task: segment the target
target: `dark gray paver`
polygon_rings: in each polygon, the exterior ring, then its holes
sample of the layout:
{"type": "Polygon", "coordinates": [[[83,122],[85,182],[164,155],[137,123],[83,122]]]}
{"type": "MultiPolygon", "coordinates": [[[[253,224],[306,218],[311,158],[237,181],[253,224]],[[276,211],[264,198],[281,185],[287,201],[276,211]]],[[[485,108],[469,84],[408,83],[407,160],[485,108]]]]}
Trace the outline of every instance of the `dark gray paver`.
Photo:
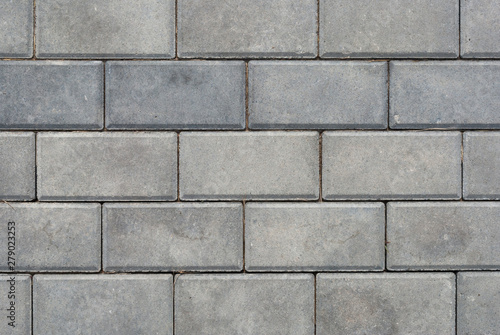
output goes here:
{"type": "MultiPolygon", "coordinates": [[[[0,303],[2,307],[2,322],[0,322],[0,334],[17,335],[31,335],[31,276],[27,275],[21,275],[14,273],[12,274],[0,274],[0,289],[3,294],[0,295],[0,303]]],[[[7,248],[2,249],[7,251],[7,248]]]]}
{"type": "Polygon", "coordinates": [[[500,58],[500,19],[500,3],[496,0],[461,0],[461,56],[465,58],[500,58]]]}
{"type": "Polygon", "coordinates": [[[0,5],[0,58],[30,58],[33,54],[33,0],[17,0],[13,1],[7,0],[1,0],[0,5]]]}

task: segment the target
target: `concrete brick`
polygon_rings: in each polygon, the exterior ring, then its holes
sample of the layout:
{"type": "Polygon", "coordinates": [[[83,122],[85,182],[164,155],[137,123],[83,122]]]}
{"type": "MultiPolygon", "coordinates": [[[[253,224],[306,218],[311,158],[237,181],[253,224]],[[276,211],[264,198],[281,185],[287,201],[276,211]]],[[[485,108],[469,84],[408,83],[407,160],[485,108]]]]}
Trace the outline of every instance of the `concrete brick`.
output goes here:
{"type": "Polygon", "coordinates": [[[447,61],[411,62],[397,62],[390,62],[390,128],[405,129],[432,128],[444,128],[465,129],[480,128],[487,129],[500,128],[500,94],[500,62],[483,61],[479,62],[447,61]]]}
{"type": "Polygon", "coordinates": [[[385,58],[389,57],[404,58],[450,58],[458,57],[459,47],[459,0],[438,1],[434,0],[383,0],[379,1],[359,0],[352,0],[347,2],[343,0],[320,0],[320,56],[336,58],[385,58]]]}
{"type": "Polygon", "coordinates": [[[35,137],[34,133],[22,132],[12,133],[4,132],[0,132],[0,200],[31,200],[35,198],[35,137]]]}
{"type": "Polygon", "coordinates": [[[463,190],[464,198],[470,200],[485,200],[489,199],[500,200],[500,132],[465,132],[464,137],[463,185],[463,190]]]}
{"type": "MultiPolygon", "coordinates": [[[[33,203],[12,203],[10,204],[0,204],[0,222],[15,222],[16,252],[16,262],[15,271],[35,271],[40,272],[49,271],[54,272],[63,271],[96,272],[100,270],[101,264],[101,204],[55,204],[33,203]]],[[[0,250],[8,250],[7,228],[0,230],[0,250]]],[[[8,272],[9,270],[6,262],[1,262],[0,271],[8,272]]]]}
{"type": "Polygon", "coordinates": [[[38,194],[39,200],[72,200],[76,201],[141,200],[153,201],[166,200],[175,200],[177,196],[177,135],[173,133],[143,132],[85,133],[81,132],[61,133],[46,132],[38,134],[37,149],[38,168],[37,173],[38,194]]]}
{"type": "Polygon", "coordinates": [[[103,66],[101,62],[40,61],[0,61],[0,128],[11,129],[103,129],[103,66]]]}
{"type": "Polygon", "coordinates": [[[271,58],[277,57],[290,58],[314,58],[317,53],[317,0],[284,0],[276,1],[256,0],[252,1],[240,0],[228,0],[221,3],[219,0],[178,0],[178,40],[179,56],[185,58],[207,57],[212,58],[258,58],[262,57],[271,58]]]}
{"type": "Polygon", "coordinates": [[[180,134],[180,197],[184,200],[231,200],[250,199],[254,200],[305,199],[317,199],[319,195],[319,151],[318,134],[314,132],[260,132],[256,133],[242,132],[204,132],[188,132],[180,134]]]}
{"type": "Polygon", "coordinates": [[[103,208],[103,263],[105,271],[240,271],[243,266],[243,222],[242,205],[234,203],[190,204],[172,203],[174,204],[105,204],[103,208]]]}
{"type": "Polygon", "coordinates": [[[175,331],[177,335],[198,334],[218,334],[222,335],[265,334],[274,335],[283,334],[310,335],[314,334],[314,276],[309,274],[252,274],[233,274],[231,275],[181,275],[176,278],[175,289],[175,331]]]}
{"type": "Polygon", "coordinates": [[[460,272],[457,276],[457,334],[461,335],[472,334],[496,334],[500,328],[500,273],[496,272],[460,272]]]}
{"type": "Polygon", "coordinates": [[[323,198],[327,200],[334,200],[345,199],[354,200],[371,199],[375,200],[384,199],[459,199],[461,194],[461,134],[457,132],[353,132],[343,131],[341,132],[324,132],[322,142],[323,154],[322,158],[323,168],[323,198]]]}
{"type": "Polygon", "coordinates": [[[384,203],[365,203],[333,204],[329,203],[315,204],[281,203],[277,204],[261,203],[247,203],[245,211],[245,266],[248,271],[331,271],[335,270],[350,271],[383,270],[385,255],[384,245],[385,241],[385,214],[384,203]]]}
{"type": "Polygon", "coordinates": [[[461,0],[461,56],[465,58],[496,58],[500,57],[500,25],[500,3],[496,0],[461,0]]]}
{"type": "Polygon", "coordinates": [[[387,64],[383,62],[351,62],[305,61],[301,62],[291,61],[287,62],[258,61],[249,63],[249,126],[253,129],[354,129],[371,128],[378,129],[387,127],[387,64]]]}
{"type": "Polygon", "coordinates": [[[106,67],[106,126],[110,129],[143,129],[147,128],[166,129],[245,129],[245,63],[240,61],[230,62],[226,61],[216,62],[171,62],[167,61],[143,62],[132,61],[128,62],[107,62],[106,67]]]}
{"type": "MultiPolygon", "coordinates": [[[[0,289],[3,294],[0,295],[0,303],[2,307],[2,322],[0,322],[0,334],[19,335],[31,335],[31,276],[27,275],[11,274],[0,274],[0,289]]],[[[7,248],[2,249],[7,251],[7,248]]]]}
{"type": "Polygon", "coordinates": [[[45,58],[175,58],[175,0],[160,0],[156,1],[140,0],[127,1],[115,0],[102,1],[98,0],[79,1],[75,0],[36,0],[36,51],[37,57],[45,58]]]}
{"type": "Polygon", "coordinates": [[[135,335],[138,334],[149,334],[168,335],[173,334],[172,275],[165,275],[152,274],[147,275],[35,275],[33,286],[33,334],[49,334],[53,335],[78,334],[135,335]]]}
{"type": "Polygon", "coordinates": [[[33,0],[25,0],[7,1],[5,0],[0,2],[0,58],[30,58],[33,54],[33,0]]]}
{"type": "Polygon", "coordinates": [[[453,273],[445,273],[433,274],[429,273],[401,274],[386,273],[382,274],[326,274],[322,273],[317,275],[317,335],[352,334],[390,334],[394,335],[413,334],[455,334],[455,277],[453,273]]]}
{"type": "Polygon", "coordinates": [[[387,211],[387,240],[391,243],[387,244],[387,267],[391,270],[459,270],[500,269],[500,226],[497,221],[500,216],[500,203],[492,202],[397,202],[388,204],[387,211]]]}

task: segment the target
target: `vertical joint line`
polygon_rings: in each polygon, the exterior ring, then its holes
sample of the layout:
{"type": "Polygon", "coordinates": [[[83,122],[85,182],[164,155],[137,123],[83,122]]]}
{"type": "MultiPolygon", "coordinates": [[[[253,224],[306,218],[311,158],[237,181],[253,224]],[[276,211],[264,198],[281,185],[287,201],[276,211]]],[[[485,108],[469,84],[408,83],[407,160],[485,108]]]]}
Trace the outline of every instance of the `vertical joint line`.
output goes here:
{"type": "Polygon", "coordinates": [[[33,329],[33,321],[34,307],[33,300],[34,302],[33,295],[33,291],[34,275],[30,275],[31,291],[31,328],[31,334],[34,334],[33,329]]]}
{"type": "Polygon", "coordinates": [[[459,271],[455,272],[455,335],[459,334],[458,333],[458,272],[459,271]]]}
{"type": "Polygon", "coordinates": [[[36,58],[36,0],[33,0],[33,44],[32,59],[35,60],[36,58]]]}
{"type": "Polygon", "coordinates": [[[177,202],[179,202],[181,201],[180,196],[180,132],[178,132],[177,135],[177,186],[177,202]]]}
{"type": "Polygon", "coordinates": [[[318,0],[317,3],[317,57],[315,58],[319,59],[320,57],[320,0],[318,0]]]}
{"type": "Polygon", "coordinates": [[[243,253],[242,251],[243,257],[243,273],[247,272],[246,271],[246,268],[245,263],[246,258],[245,248],[246,250],[245,232],[245,226],[246,222],[245,221],[245,217],[246,213],[245,212],[246,206],[246,202],[244,199],[242,202],[242,208],[243,232],[243,253]]]}
{"type": "Polygon", "coordinates": [[[100,218],[100,222],[101,240],[101,264],[100,262],[101,267],[100,272],[104,274],[103,259],[104,252],[103,247],[103,237],[104,239],[103,232],[103,222],[104,218],[103,215],[104,213],[103,208],[104,204],[102,201],[100,204],[100,209],[101,213],[100,218]]]}
{"type": "Polygon", "coordinates": [[[178,58],[178,0],[175,0],[175,13],[174,17],[175,25],[175,56],[174,54],[176,61],[178,58]]]}
{"type": "Polygon", "coordinates": [[[390,62],[389,60],[386,64],[387,68],[387,126],[386,130],[390,130],[390,62]]]}
{"type": "Polygon", "coordinates": [[[107,130],[106,127],[106,76],[107,62],[104,61],[102,65],[103,73],[103,104],[102,108],[103,112],[103,125],[102,129],[105,131],[107,130]]]}
{"type": "Polygon", "coordinates": [[[320,132],[319,135],[319,202],[322,202],[322,164],[322,140],[323,132],[320,132]]]}
{"type": "Polygon", "coordinates": [[[387,271],[387,260],[388,248],[388,244],[391,242],[387,240],[387,215],[388,201],[385,201],[384,204],[384,212],[385,210],[384,219],[384,243],[384,271],[387,271]]]}
{"type": "Polygon", "coordinates": [[[172,334],[175,334],[175,290],[176,276],[177,276],[175,272],[173,272],[172,275],[172,334]]]}
{"type": "Polygon", "coordinates": [[[38,132],[35,132],[34,135],[34,159],[35,167],[34,165],[35,183],[35,196],[34,201],[38,201],[38,171],[37,166],[38,168],[38,161],[37,163],[38,158],[37,156],[38,150],[38,132]]]}
{"type": "Polygon", "coordinates": [[[461,132],[461,188],[460,199],[463,200],[464,200],[464,140],[465,132],[461,132]]]}
{"type": "Polygon", "coordinates": [[[249,129],[249,63],[247,60],[245,63],[245,130],[248,131],[249,129]]]}
{"type": "Polygon", "coordinates": [[[314,333],[315,335],[317,332],[317,274],[313,274],[314,278],[314,314],[313,312],[314,333]]]}
{"type": "Polygon", "coordinates": [[[461,56],[461,0],[459,0],[458,3],[458,41],[458,57],[460,60],[461,56]]]}

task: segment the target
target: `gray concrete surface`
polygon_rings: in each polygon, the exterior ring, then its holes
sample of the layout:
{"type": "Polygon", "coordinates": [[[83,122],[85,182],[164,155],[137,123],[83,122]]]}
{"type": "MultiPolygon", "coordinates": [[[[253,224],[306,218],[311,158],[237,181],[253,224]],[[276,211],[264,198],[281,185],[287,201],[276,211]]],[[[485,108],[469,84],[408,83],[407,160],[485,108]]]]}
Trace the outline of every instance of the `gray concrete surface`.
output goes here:
{"type": "Polygon", "coordinates": [[[18,0],[14,1],[2,0],[0,4],[0,58],[30,58],[33,54],[33,0],[18,0]]]}

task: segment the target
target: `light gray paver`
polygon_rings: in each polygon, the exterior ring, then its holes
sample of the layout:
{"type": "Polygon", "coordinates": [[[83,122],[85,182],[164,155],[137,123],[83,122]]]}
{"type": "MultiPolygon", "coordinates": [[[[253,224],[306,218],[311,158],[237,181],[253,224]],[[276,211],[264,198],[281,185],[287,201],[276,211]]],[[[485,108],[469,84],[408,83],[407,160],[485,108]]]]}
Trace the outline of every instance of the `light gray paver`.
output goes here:
{"type": "Polygon", "coordinates": [[[275,200],[286,199],[290,200],[309,199],[317,199],[319,195],[319,150],[318,133],[311,132],[186,132],[180,134],[180,197],[184,200],[238,200],[242,199],[263,200],[275,200]]]}
{"type": "Polygon", "coordinates": [[[0,128],[11,129],[101,129],[103,125],[103,66],[101,62],[42,61],[0,61],[0,128]]]}
{"type": "Polygon", "coordinates": [[[500,19],[500,3],[496,0],[461,0],[461,56],[465,58],[496,58],[500,57],[500,19]]]}
{"type": "Polygon", "coordinates": [[[33,286],[33,334],[49,334],[53,335],[82,334],[129,335],[146,334],[173,335],[172,275],[166,275],[150,274],[148,275],[35,275],[33,286]]]}
{"type": "Polygon", "coordinates": [[[245,129],[245,63],[240,61],[202,62],[179,62],[159,61],[151,62],[123,61],[121,62],[107,62],[106,67],[106,126],[110,129],[143,129],[147,128],[166,129],[245,129]]]}
{"type": "Polygon", "coordinates": [[[383,203],[315,204],[285,203],[247,203],[245,211],[245,263],[247,271],[326,271],[337,270],[350,271],[383,270],[385,255],[384,245],[385,241],[385,212],[383,203]]]}
{"type": "Polygon", "coordinates": [[[409,334],[436,335],[455,334],[455,277],[453,273],[423,273],[405,274],[401,273],[367,274],[326,274],[322,273],[317,275],[316,309],[317,313],[317,335],[323,335],[350,334],[354,335],[369,334],[379,334],[404,335],[409,334]]]}
{"type": "Polygon", "coordinates": [[[385,129],[387,125],[387,62],[378,62],[282,61],[277,62],[269,61],[256,61],[249,64],[249,127],[255,129],[385,129]]]}
{"type": "Polygon", "coordinates": [[[314,58],[317,53],[317,0],[282,0],[278,1],[256,0],[251,1],[243,0],[228,0],[224,1],[216,0],[178,0],[178,39],[179,57],[186,58],[206,57],[211,58],[273,58],[277,57],[290,58],[314,58]]]}
{"type": "Polygon", "coordinates": [[[310,274],[229,274],[227,275],[181,275],[176,278],[175,289],[175,334],[180,335],[202,334],[224,335],[262,334],[275,335],[281,334],[308,335],[314,334],[314,277],[310,274]]]}
{"type": "Polygon", "coordinates": [[[30,58],[33,54],[33,0],[17,0],[13,1],[3,0],[0,3],[0,58],[30,58]]]}
{"type": "MultiPolygon", "coordinates": [[[[31,276],[27,275],[21,275],[12,273],[14,274],[0,274],[0,289],[2,293],[0,296],[0,304],[2,307],[2,322],[0,322],[0,334],[19,335],[31,335],[31,276]]],[[[7,248],[2,249],[7,251],[7,248]]]]}
{"type": "Polygon", "coordinates": [[[461,134],[456,132],[358,132],[338,131],[340,132],[324,132],[322,142],[323,154],[322,158],[323,168],[323,198],[327,200],[398,199],[459,199],[461,194],[461,134]]]}
{"type": "Polygon", "coordinates": [[[37,171],[38,195],[40,200],[72,200],[76,201],[141,200],[153,201],[166,200],[175,200],[177,196],[177,134],[168,132],[127,132],[87,133],[81,132],[61,133],[47,132],[38,134],[37,145],[37,156],[38,166],[37,171]]]}
{"type": "MultiPolygon", "coordinates": [[[[101,264],[101,204],[56,204],[34,203],[12,203],[10,204],[0,204],[0,222],[15,222],[16,252],[15,258],[16,262],[15,271],[35,271],[40,272],[49,271],[53,272],[62,271],[96,272],[100,270],[101,264]]],[[[8,250],[8,232],[7,228],[0,230],[0,250],[8,250]]],[[[0,271],[8,271],[9,269],[6,262],[1,262],[0,271]]]]}

